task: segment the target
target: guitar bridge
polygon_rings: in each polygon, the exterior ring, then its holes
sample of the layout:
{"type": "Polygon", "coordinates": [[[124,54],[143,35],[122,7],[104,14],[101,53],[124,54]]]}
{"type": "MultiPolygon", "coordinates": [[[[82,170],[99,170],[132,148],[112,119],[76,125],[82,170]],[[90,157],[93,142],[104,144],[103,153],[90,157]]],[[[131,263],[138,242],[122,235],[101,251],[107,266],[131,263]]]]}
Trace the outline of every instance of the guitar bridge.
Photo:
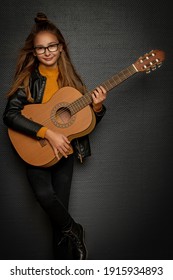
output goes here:
{"type": "Polygon", "coordinates": [[[47,144],[47,140],[45,139],[40,139],[39,142],[42,147],[46,146],[47,144]]]}

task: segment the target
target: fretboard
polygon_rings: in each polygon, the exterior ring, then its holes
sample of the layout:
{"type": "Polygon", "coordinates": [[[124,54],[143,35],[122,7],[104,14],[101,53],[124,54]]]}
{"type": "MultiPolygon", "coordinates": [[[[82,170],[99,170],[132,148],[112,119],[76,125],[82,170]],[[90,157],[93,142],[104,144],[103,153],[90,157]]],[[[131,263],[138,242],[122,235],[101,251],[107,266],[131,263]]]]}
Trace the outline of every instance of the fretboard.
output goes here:
{"type": "MultiPolygon", "coordinates": [[[[101,84],[106,90],[107,92],[114,88],[127,79],[131,76],[138,72],[134,66],[133,63],[132,65],[111,77],[110,79],[101,84]]],[[[90,92],[88,92],[78,99],[71,103],[68,107],[70,110],[72,115],[76,114],[78,112],[88,105],[92,103],[92,91],[90,92]]]]}

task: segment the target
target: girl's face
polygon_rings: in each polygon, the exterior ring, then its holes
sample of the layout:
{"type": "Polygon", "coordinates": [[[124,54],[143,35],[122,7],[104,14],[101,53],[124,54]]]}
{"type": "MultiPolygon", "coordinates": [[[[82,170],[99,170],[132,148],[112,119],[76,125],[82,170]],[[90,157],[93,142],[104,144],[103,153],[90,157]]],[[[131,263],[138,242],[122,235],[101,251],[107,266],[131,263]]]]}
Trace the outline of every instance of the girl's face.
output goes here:
{"type": "Polygon", "coordinates": [[[56,68],[57,66],[57,62],[60,56],[60,54],[62,50],[62,46],[59,42],[56,36],[56,35],[46,31],[42,31],[37,34],[34,40],[34,55],[37,56],[38,59],[40,63],[46,67],[56,68]]]}

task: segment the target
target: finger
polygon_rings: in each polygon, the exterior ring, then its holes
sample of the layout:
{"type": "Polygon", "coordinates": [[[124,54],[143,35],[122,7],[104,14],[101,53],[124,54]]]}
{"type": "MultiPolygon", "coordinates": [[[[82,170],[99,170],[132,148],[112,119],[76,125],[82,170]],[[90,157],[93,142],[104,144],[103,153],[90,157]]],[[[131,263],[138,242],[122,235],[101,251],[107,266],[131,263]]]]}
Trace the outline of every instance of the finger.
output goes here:
{"type": "Polygon", "coordinates": [[[105,99],[105,96],[103,94],[99,94],[97,97],[93,95],[92,96],[94,105],[95,104],[97,104],[101,102],[105,99]]]}
{"type": "Polygon", "coordinates": [[[68,146],[63,145],[65,146],[62,146],[61,148],[63,151],[64,152],[67,154],[70,148],[68,144],[68,146]]]}
{"type": "Polygon", "coordinates": [[[92,94],[92,95],[94,98],[98,98],[99,96],[99,94],[95,89],[92,94]]]}
{"type": "Polygon", "coordinates": [[[100,91],[94,90],[93,93],[92,93],[95,99],[99,99],[102,93],[100,89],[100,91]]]}
{"type": "Polygon", "coordinates": [[[67,152],[67,150],[62,148],[63,147],[59,148],[59,152],[66,158],[68,157],[67,152]]]}
{"type": "Polygon", "coordinates": [[[96,90],[99,95],[103,93],[103,92],[102,88],[104,87],[99,86],[101,87],[97,87],[96,90]]]}
{"type": "Polygon", "coordinates": [[[100,86],[100,88],[103,94],[106,94],[107,92],[103,86],[100,86]]]}
{"type": "Polygon", "coordinates": [[[63,138],[67,144],[70,144],[70,142],[66,136],[63,136],[63,138]]]}
{"type": "Polygon", "coordinates": [[[97,98],[95,93],[93,91],[92,96],[94,102],[97,98]]]}
{"type": "Polygon", "coordinates": [[[68,152],[69,149],[70,151],[70,145],[67,143],[65,143],[64,146],[68,152]]]}
{"type": "Polygon", "coordinates": [[[54,153],[57,159],[60,160],[59,154],[57,149],[56,148],[52,149],[54,150],[54,153]]]}

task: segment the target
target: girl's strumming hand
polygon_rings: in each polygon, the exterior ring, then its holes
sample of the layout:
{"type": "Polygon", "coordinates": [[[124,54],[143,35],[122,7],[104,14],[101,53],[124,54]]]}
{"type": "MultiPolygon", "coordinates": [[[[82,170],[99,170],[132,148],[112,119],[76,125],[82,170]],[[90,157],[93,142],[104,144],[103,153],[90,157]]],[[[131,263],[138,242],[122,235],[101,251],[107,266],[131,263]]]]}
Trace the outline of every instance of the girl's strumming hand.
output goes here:
{"type": "Polygon", "coordinates": [[[67,158],[70,148],[70,142],[67,137],[62,134],[58,133],[55,132],[49,129],[46,132],[45,137],[49,142],[53,149],[55,155],[59,160],[60,158],[57,152],[59,152],[66,158],[67,158]]]}

